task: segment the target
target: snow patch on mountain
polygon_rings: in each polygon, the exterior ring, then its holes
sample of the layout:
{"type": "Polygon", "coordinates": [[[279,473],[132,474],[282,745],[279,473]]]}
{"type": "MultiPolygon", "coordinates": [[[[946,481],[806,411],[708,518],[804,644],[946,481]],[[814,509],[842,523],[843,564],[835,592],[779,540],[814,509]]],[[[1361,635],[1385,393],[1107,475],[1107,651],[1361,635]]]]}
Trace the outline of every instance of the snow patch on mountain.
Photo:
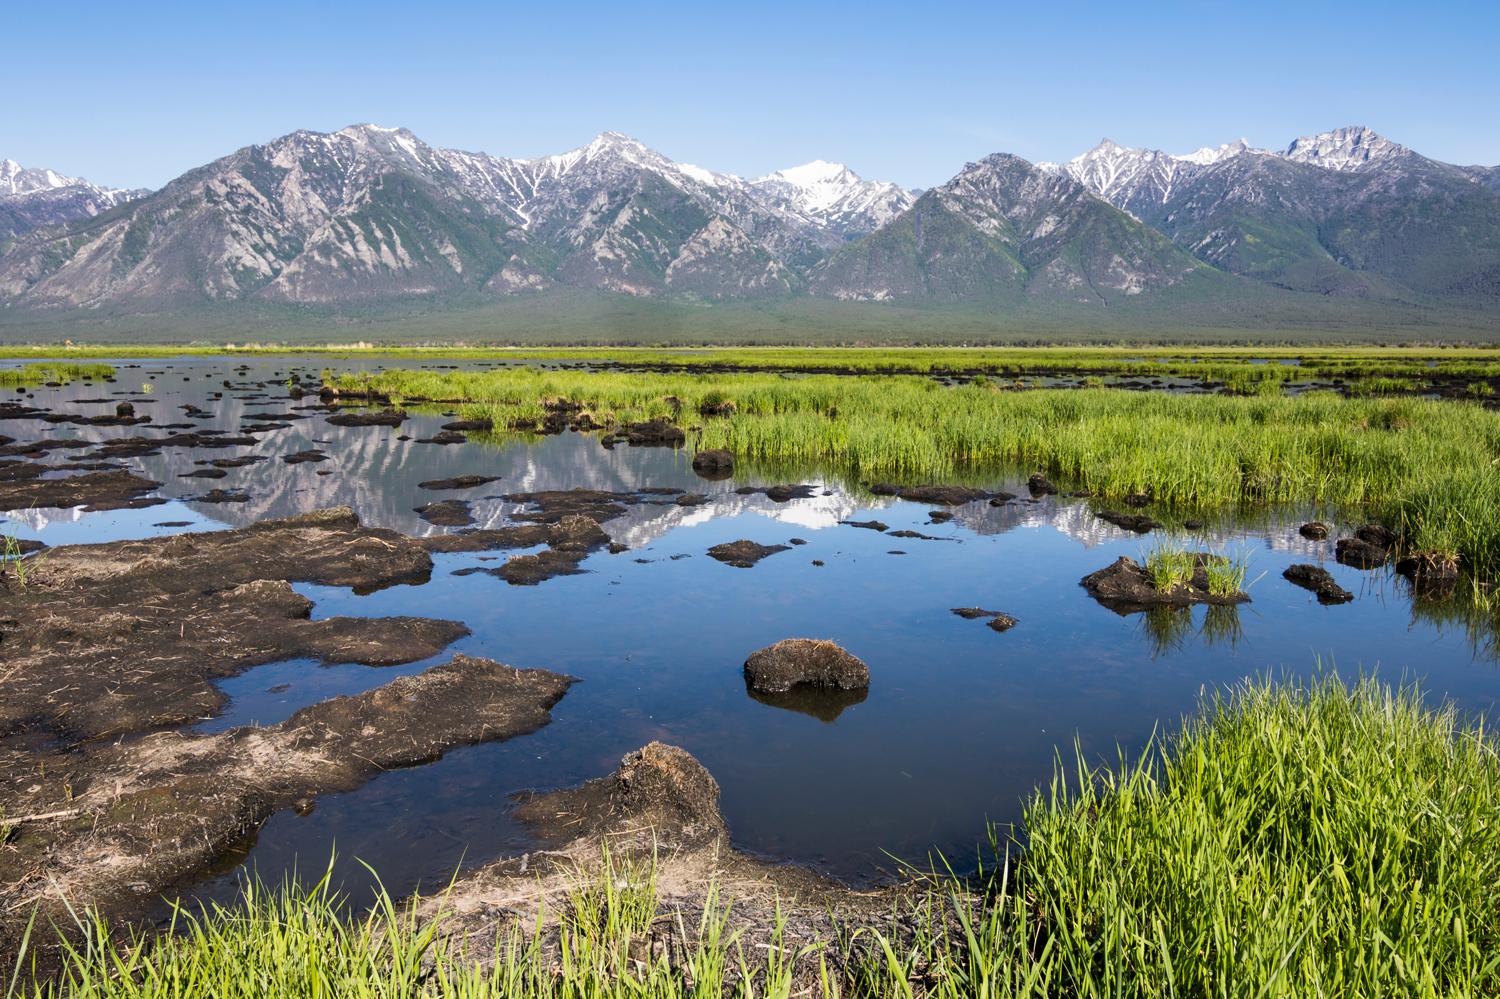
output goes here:
{"type": "Polygon", "coordinates": [[[865,234],[884,225],[909,208],[916,200],[916,194],[890,182],[865,180],[843,164],[819,159],[797,166],[780,170],[751,182],[770,202],[805,217],[813,225],[835,231],[846,237],[865,234]]]}
{"type": "Polygon", "coordinates": [[[1288,159],[1337,171],[1359,171],[1373,168],[1411,153],[1408,148],[1391,141],[1363,126],[1349,126],[1310,136],[1301,137],[1293,141],[1282,154],[1288,159]]]}

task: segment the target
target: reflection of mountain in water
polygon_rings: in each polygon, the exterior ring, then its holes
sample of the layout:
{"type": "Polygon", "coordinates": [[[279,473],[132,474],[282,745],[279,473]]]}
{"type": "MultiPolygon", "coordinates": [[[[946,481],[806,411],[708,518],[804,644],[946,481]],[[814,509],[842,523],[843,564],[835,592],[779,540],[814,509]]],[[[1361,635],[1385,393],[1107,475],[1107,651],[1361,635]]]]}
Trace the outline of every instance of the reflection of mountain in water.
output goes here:
{"type": "MultiPolygon", "coordinates": [[[[155,423],[125,428],[95,428],[17,420],[4,429],[19,440],[66,436],[94,440],[163,435],[162,424],[187,423],[199,429],[237,433],[253,414],[288,413],[300,416],[285,429],[262,433],[256,446],[215,449],[175,449],[127,462],[131,468],[163,483],[159,495],[181,500],[205,518],[234,526],[341,504],[351,506],[365,523],[420,536],[438,531],[416,515],[413,508],[441,497],[469,500],[476,527],[501,527],[519,510],[500,498],[501,494],[582,488],[633,493],[649,487],[673,487],[710,496],[708,505],[681,508],[668,496],[634,505],[608,525],[609,534],[632,547],[644,546],[675,528],[745,513],[759,514],[808,531],[829,528],[863,510],[886,508],[896,501],[831,489],[832,494],[778,504],[759,494],[737,495],[738,481],[708,482],[692,473],[687,452],[655,448],[604,448],[595,435],[569,433],[531,443],[504,435],[472,439],[469,445],[443,446],[417,443],[452,417],[415,414],[399,429],[333,427],[313,405],[317,398],[288,399],[284,385],[293,372],[310,381],[327,362],[322,357],[293,361],[271,358],[240,361],[192,359],[122,368],[115,385],[76,383],[57,390],[37,389],[34,404],[91,415],[110,411],[115,398],[128,396],[155,423]],[[223,479],[184,479],[181,475],[200,469],[194,462],[249,454],[263,455],[270,460],[229,471],[223,479]],[[499,480],[476,489],[438,492],[420,489],[417,483],[463,474],[496,475],[499,480]],[[248,492],[248,503],[199,504],[191,498],[215,488],[248,492]],[[329,462],[288,465],[280,457],[314,447],[327,453],[329,462]],[[194,421],[183,417],[185,404],[214,413],[212,419],[194,421]]],[[[1088,548],[1133,536],[1097,517],[1088,500],[1030,499],[1021,485],[1006,484],[1022,497],[995,508],[981,501],[952,509],[955,525],[983,536],[1021,528],[1052,527],[1088,548]]],[[[1329,545],[1301,538],[1283,511],[1274,527],[1252,543],[1318,560],[1328,557],[1329,545]]],[[[8,515],[33,530],[83,518],[78,510],[31,510],[8,515]]],[[[1232,544],[1245,533],[1233,526],[1207,534],[1208,545],[1232,544]]],[[[378,361],[340,359],[337,367],[379,366],[378,361]]],[[[53,453],[52,464],[68,465],[63,453],[53,453]]]]}
{"type": "MultiPolygon", "coordinates": [[[[500,499],[501,494],[582,488],[627,493],[664,486],[709,495],[709,505],[678,507],[669,495],[633,505],[609,525],[610,534],[633,547],[645,545],[674,528],[744,513],[758,513],[807,530],[830,527],[862,507],[884,505],[884,501],[862,501],[843,493],[777,504],[761,494],[735,494],[736,482],[708,482],[693,474],[687,452],[655,448],[604,448],[596,435],[570,433],[529,443],[511,436],[473,437],[469,445],[418,444],[452,417],[414,413],[400,428],[330,426],[312,398],[289,399],[282,383],[293,366],[262,361],[243,374],[230,365],[175,364],[122,371],[118,385],[76,385],[37,393],[36,403],[56,410],[91,415],[109,410],[115,398],[130,397],[154,422],[124,429],[16,421],[6,431],[21,440],[61,436],[96,441],[166,436],[166,423],[236,434],[258,414],[293,414],[288,427],[259,434],[256,446],[165,450],[158,455],[126,460],[132,470],[163,483],[158,495],[181,501],[205,518],[232,526],[338,505],[350,505],[366,523],[420,536],[438,531],[416,515],[413,508],[442,497],[469,500],[476,527],[496,527],[507,523],[520,506],[500,499]],[[196,462],[258,454],[269,460],[241,468],[226,469],[223,479],[182,478],[205,467],[196,462]],[[498,480],[476,489],[438,492],[421,489],[419,483],[463,474],[499,476],[498,480]],[[210,504],[192,500],[211,489],[243,490],[251,497],[244,503],[210,504]],[[281,457],[315,447],[330,456],[326,462],[286,464],[281,457]],[[193,420],[183,415],[186,404],[214,414],[211,419],[193,420]],[[154,390],[142,395],[139,386],[150,383],[154,390]]],[[[46,509],[15,512],[11,518],[38,532],[53,523],[79,521],[82,511],[46,509]]],[[[66,468],[65,456],[55,452],[52,463],[66,468]]]]}

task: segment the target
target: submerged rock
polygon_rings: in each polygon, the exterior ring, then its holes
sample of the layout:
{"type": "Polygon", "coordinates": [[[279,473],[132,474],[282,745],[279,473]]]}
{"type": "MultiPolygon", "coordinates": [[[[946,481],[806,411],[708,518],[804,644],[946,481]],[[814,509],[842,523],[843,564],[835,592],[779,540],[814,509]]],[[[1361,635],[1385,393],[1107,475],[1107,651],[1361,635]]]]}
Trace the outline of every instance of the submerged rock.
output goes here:
{"type": "Polygon", "coordinates": [[[423,444],[444,445],[461,444],[467,442],[467,438],[462,432],[443,430],[430,437],[415,439],[415,443],[423,444]]]}
{"type": "Polygon", "coordinates": [[[249,502],[250,497],[245,490],[234,490],[214,489],[206,493],[192,497],[191,501],[214,504],[233,504],[249,502]]]}
{"type": "Polygon", "coordinates": [[[1314,521],[1302,524],[1299,528],[1299,534],[1303,537],[1310,540],[1323,540],[1328,537],[1329,531],[1327,525],[1321,522],[1314,521]]]}
{"type": "Polygon", "coordinates": [[[960,505],[989,498],[991,494],[986,491],[963,486],[943,485],[924,485],[901,488],[897,494],[901,499],[919,503],[941,505],[960,505]]]}
{"type": "Polygon", "coordinates": [[[1018,623],[1017,619],[1010,615],[997,611],[976,607],[953,608],[952,613],[966,620],[988,619],[988,626],[999,632],[1007,631],[1018,623]]]}
{"type": "Polygon", "coordinates": [[[1330,605],[1346,603],[1354,599],[1353,593],[1341,587],[1327,570],[1313,564],[1294,564],[1286,569],[1283,573],[1284,578],[1298,586],[1315,593],[1319,603],[1330,605]]]}
{"type": "Polygon", "coordinates": [[[883,522],[874,519],[867,521],[844,520],[839,522],[841,525],[864,529],[867,529],[882,533],[888,531],[888,525],[883,522]]]}
{"type": "Polygon", "coordinates": [[[849,690],[865,689],[869,684],[869,670],[865,663],[831,641],[808,639],[787,639],[751,654],[744,664],[745,677],[751,688],[762,693],[783,693],[799,685],[849,690]]]}
{"type": "Polygon", "coordinates": [[[513,585],[534,585],[557,576],[583,574],[580,565],[590,553],[606,546],[613,548],[609,538],[596,521],[585,515],[569,514],[553,525],[536,524],[507,528],[471,531],[424,540],[424,545],[431,551],[478,551],[511,547],[527,547],[546,542],[550,549],[538,553],[513,557],[497,568],[470,567],[456,571],[453,575],[489,574],[500,578],[513,585]]]}

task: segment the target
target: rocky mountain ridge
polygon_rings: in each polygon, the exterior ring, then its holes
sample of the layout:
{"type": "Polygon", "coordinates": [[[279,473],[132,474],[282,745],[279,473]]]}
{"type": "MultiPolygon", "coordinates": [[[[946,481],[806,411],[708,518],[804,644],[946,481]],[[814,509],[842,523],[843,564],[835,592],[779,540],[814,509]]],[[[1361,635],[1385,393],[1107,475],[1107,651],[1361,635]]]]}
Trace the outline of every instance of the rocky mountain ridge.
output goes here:
{"type": "Polygon", "coordinates": [[[841,300],[964,303],[986,309],[1034,305],[1088,311],[1134,301],[1187,302],[1290,292],[1483,306],[1500,298],[1500,168],[1451,166],[1356,126],[1297,139],[1280,153],[1254,148],[1244,140],[1180,155],[1104,143],[1065,164],[1035,163],[1001,152],[966,166],[952,179],[923,193],[860,177],[843,165],[819,160],[750,180],[677,162],[620,133],[608,132],[567,153],[524,160],[430,146],[405,129],[360,124],[328,133],[301,131],[239,150],[148,193],[111,191],[48,171],[0,168],[0,308],[47,311],[85,309],[142,312],[254,302],[337,311],[410,301],[432,308],[565,289],[706,301],[812,296],[841,300]],[[22,216],[15,204],[51,198],[54,211],[22,216]]]}

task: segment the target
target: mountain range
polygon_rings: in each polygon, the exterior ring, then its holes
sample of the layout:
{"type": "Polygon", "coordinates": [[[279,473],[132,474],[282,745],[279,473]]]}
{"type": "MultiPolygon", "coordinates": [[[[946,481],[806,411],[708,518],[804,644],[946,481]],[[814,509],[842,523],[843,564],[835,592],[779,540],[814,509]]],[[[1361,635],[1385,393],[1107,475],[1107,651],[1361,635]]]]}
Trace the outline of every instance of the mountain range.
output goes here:
{"type": "Polygon", "coordinates": [[[1003,152],[966,165],[950,181],[922,192],[863,178],[841,164],[817,161],[751,180],[678,163],[619,133],[605,133],[571,152],[529,160],[431,147],[406,130],[358,124],[332,133],[301,131],[236,151],[149,192],[112,189],[7,161],[0,165],[0,308],[13,313],[68,315],[87,310],[148,314],[258,304],[337,313],[408,302],[439,309],[573,290],[691,302],[801,298],[953,306],[995,313],[1043,307],[1081,316],[1147,301],[1168,312],[1208,301],[1271,303],[1350,299],[1493,314],[1500,301],[1500,167],[1462,167],[1433,160],[1364,128],[1352,127],[1297,139],[1279,152],[1254,148],[1244,140],[1181,155],[1104,143],[1066,163],[1033,163],[1003,152]]]}
{"type": "Polygon", "coordinates": [[[150,191],[103,188],[78,178],[65,176],[44,168],[24,168],[13,160],[0,160],[0,251],[4,250],[19,237],[43,227],[57,226],[93,217],[122,203],[149,195],[150,191]]]}

